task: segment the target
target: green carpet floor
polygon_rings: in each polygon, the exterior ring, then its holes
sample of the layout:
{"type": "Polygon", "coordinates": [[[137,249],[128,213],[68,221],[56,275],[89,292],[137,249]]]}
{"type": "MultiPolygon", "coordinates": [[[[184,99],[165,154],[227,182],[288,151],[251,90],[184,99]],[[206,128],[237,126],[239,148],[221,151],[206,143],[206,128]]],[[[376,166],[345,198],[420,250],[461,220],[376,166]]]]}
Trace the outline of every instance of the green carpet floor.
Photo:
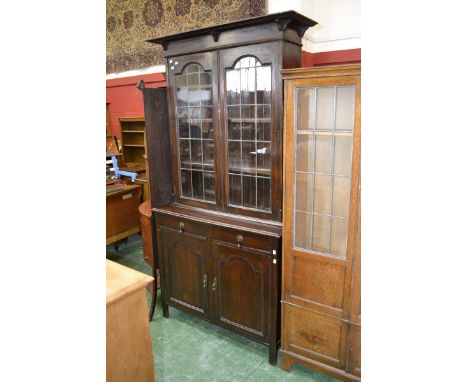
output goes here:
{"type": "MultiPolygon", "coordinates": [[[[299,366],[294,366],[291,372],[287,373],[281,370],[279,359],[276,368],[268,363],[268,351],[267,347],[231,332],[172,308],[169,308],[169,319],[163,318],[159,293],[154,319],[150,324],[157,382],[178,382],[193,381],[234,382],[243,381],[261,382],[292,381],[339,382],[335,379],[299,366]]],[[[140,236],[132,235],[126,244],[121,244],[118,252],[111,246],[107,246],[107,259],[151,275],[151,268],[144,262],[140,236]]],[[[150,302],[150,295],[148,291],[148,305],[150,302]]]]}

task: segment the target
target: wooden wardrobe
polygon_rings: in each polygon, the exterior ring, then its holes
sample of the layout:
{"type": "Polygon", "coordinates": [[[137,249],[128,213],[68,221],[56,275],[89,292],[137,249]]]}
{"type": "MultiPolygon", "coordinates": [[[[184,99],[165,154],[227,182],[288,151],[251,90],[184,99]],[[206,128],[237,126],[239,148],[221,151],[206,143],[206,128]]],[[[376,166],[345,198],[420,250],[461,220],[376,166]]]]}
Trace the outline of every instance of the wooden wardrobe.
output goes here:
{"type": "Polygon", "coordinates": [[[360,309],[360,65],[340,66],[283,70],[285,92],[284,167],[283,234],[282,317],[281,367],[288,372],[294,364],[303,365],[346,381],[359,381],[361,372],[360,351],[361,318],[360,309]]]}

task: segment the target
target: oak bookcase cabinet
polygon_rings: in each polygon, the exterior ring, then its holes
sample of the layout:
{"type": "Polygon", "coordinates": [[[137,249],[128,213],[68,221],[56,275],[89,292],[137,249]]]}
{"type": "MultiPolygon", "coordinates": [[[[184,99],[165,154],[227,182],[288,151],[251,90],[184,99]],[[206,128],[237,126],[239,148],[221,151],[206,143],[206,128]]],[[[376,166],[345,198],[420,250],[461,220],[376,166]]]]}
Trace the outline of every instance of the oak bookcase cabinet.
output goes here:
{"type": "MultiPolygon", "coordinates": [[[[306,30],[317,23],[299,14],[289,11],[149,40],[163,46],[167,64],[168,102],[170,131],[172,194],[171,203],[152,209],[155,213],[161,271],[161,284],[164,316],[168,317],[168,306],[180,309],[234,331],[269,346],[269,362],[275,364],[279,337],[282,198],[282,118],[283,98],[281,69],[299,67],[301,63],[301,39],[306,30]]],[[[149,158],[154,147],[154,141],[148,141],[149,158]]]]}
{"type": "Polygon", "coordinates": [[[284,132],[285,178],[283,242],[281,367],[289,372],[293,364],[300,364],[327,373],[344,380],[360,380],[360,198],[360,65],[348,65],[322,68],[307,68],[282,71],[285,82],[285,128],[284,132]]]}

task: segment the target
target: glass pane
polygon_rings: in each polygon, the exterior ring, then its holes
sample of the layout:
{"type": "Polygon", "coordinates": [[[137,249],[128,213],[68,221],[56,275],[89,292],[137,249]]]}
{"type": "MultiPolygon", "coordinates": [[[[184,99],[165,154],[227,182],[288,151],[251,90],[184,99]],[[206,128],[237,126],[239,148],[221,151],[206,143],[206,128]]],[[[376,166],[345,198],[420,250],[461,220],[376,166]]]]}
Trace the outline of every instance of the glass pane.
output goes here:
{"type": "Polygon", "coordinates": [[[190,126],[187,120],[181,119],[180,118],[178,122],[179,132],[179,137],[182,138],[189,138],[189,126],[190,126]]]}
{"type": "Polygon", "coordinates": [[[192,179],[193,197],[199,199],[203,199],[203,171],[198,171],[192,170],[192,179]]]}
{"type": "Polygon", "coordinates": [[[253,122],[244,122],[242,123],[241,132],[242,133],[241,136],[243,140],[255,140],[255,121],[253,122]]]}
{"type": "Polygon", "coordinates": [[[181,180],[182,196],[191,197],[192,197],[191,175],[191,170],[181,170],[181,180]]]}
{"type": "Polygon", "coordinates": [[[258,142],[257,145],[256,155],[257,157],[257,173],[260,174],[268,174],[271,167],[270,158],[270,143],[262,143],[258,142]]]}
{"type": "Polygon", "coordinates": [[[226,69],[228,156],[230,196],[230,205],[237,205],[269,211],[271,210],[271,145],[271,68],[268,64],[263,66],[254,56],[247,56],[237,61],[234,68],[226,69]]]}
{"type": "Polygon", "coordinates": [[[240,155],[241,151],[240,149],[241,145],[240,142],[236,141],[230,141],[229,143],[228,141],[229,159],[229,171],[239,171],[240,169],[241,162],[240,155]]]}
{"type": "Polygon", "coordinates": [[[308,129],[315,129],[315,112],[316,92],[315,88],[309,89],[310,88],[297,89],[297,130],[308,129]]]}
{"type": "Polygon", "coordinates": [[[202,151],[201,140],[196,140],[192,139],[190,140],[191,144],[191,162],[194,163],[201,163],[202,161],[202,151]]]}
{"type": "Polygon", "coordinates": [[[203,143],[203,162],[205,165],[209,165],[213,166],[214,164],[214,142],[210,140],[204,140],[203,143]]]}
{"type": "Polygon", "coordinates": [[[348,229],[347,227],[348,223],[348,219],[344,219],[332,218],[331,246],[330,253],[341,257],[346,257],[347,243],[347,235],[348,229]]]}
{"type": "Polygon", "coordinates": [[[179,142],[179,149],[180,159],[181,163],[186,162],[190,162],[190,141],[187,139],[181,139],[179,142]]]}
{"type": "Polygon", "coordinates": [[[312,243],[312,249],[318,251],[327,253],[329,252],[330,230],[330,217],[321,215],[313,215],[313,220],[312,243]]]}
{"type": "Polygon", "coordinates": [[[332,215],[342,217],[348,217],[349,211],[350,192],[351,184],[351,178],[347,177],[342,177],[334,176],[333,196],[333,200],[332,215]]]}
{"type": "Polygon", "coordinates": [[[212,114],[212,73],[204,71],[199,64],[192,63],[186,67],[182,73],[175,76],[176,88],[176,102],[177,128],[179,145],[180,175],[180,190],[183,197],[194,198],[211,201],[215,201],[214,188],[214,138],[212,114]]]}
{"type": "Polygon", "coordinates": [[[336,112],[336,130],[354,130],[354,120],[355,98],[355,86],[348,86],[346,87],[337,87],[336,112]]]}
{"type": "Polygon", "coordinates": [[[347,136],[337,135],[335,138],[335,151],[334,172],[335,174],[344,175],[351,175],[352,157],[352,150],[353,138],[351,135],[347,136]]]}
{"type": "Polygon", "coordinates": [[[239,175],[230,174],[229,176],[230,198],[230,203],[232,204],[241,205],[242,203],[242,195],[241,191],[242,187],[241,182],[241,176],[239,175]]]}
{"type": "Polygon", "coordinates": [[[231,120],[229,121],[228,122],[228,139],[233,140],[240,140],[241,138],[241,123],[239,122],[235,122],[231,120]]]}
{"type": "Polygon", "coordinates": [[[296,89],[296,121],[295,182],[295,212],[294,224],[295,246],[303,249],[321,252],[341,257],[346,257],[351,185],[355,90],[354,86],[337,86],[335,87],[313,87],[296,89]]]}
{"type": "Polygon", "coordinates": [[[325,87],[321,88],[317,88],[317,114],[316,129],[330,130],[333,129],[334,119],[334,109],[335,91],[335,87],[325,87]]]}
{"type": "Polygon", "coordinates": [[[242,142],[242,171],[245,172],[249,173],[250,175],[255,174],[256,170],[256,155],[255,142],[242,142]]]}
{"type": "Polygon", "coordinates": [[[190,137],[193,138],[201,138],[201,125],[199,121],[192,121],[190,124],[190,137]]]}
{"type": "Polygon", "coordinates": [[[315,170],[316,172],[321,173],[332,174],[333,149],[333,136],[329,135],[317,135],[316,137],[315,170]]]}
{"type": "Polygon", "coordinates": [[[271,127],[269,122],[258,122],[257,125],[257,140],[262,141],[270,141],[271,139],[270,137],[271,127]]]}
{"type": "Polygon", "coordinates": [[[243,205],[247,207],[257,208],[256,207],[256,177],[252,176],[244,176],[242,177],[243,187],[243,205]]]}
{"type": "Polygon", "coordinates": [[[306,172],[314,172],[314,135],[297,135],[296,160],[296,170],[306,172]]]}
{"type": "Polygon", "coordinates": [[[202,123],[202,138],[207,139],[212,139],[214,138],[214,134],[213,123],[209,121],[206,121],[202,123]]]}
{"type": "Polygon", "coordinates": [[[308,214],[304,212],[297,211],[296,214],[295,226],[297,227],[295,231],[295,246],[301,248],[307,249],[311,249],[312,229],[312,220],[313,216],[312,214],[308,214]]]}
{"type": "Polygon", "coordinates": [[[313,190],[314,174],[296,173],[296,190],[300,191],[296,193],[296,210],[312,212],[313,208],[313,190]]]}
{"type": "Polygon", "coordinates": [[[270,210],[271,206],[271,197],[270,193],[271,189],[271,185],[270,178],[266,178],[258,177],[257,180],[257,208],[259,209],[266,210],[270,210]]]}
{"type": "Polygon", "coordinates": [[[329,215],[331,211],[331,184],[332,176],[324,175],[315,175],[314,194],[313,210],[316,213],[329,215]]]}
{"type": "Polygon", "coordinates": [[[214,201],[215,199],[215,190],[214,173],[205,171],[203,172],[204,176],[204,199],[214,201]]]}

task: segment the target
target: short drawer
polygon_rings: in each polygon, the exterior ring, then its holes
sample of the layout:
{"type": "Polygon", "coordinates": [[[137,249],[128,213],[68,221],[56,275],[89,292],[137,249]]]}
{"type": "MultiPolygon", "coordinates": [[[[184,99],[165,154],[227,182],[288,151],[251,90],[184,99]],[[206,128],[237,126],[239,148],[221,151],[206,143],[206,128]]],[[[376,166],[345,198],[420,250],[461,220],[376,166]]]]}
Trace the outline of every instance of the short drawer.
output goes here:
{"type": "Polygon", "coordinates": [[[235,245],[239,247],[247,247],[269,252],[271,253],[273,249],[274,250],[278,251],[277,244],[277,240],[268,236],[264,236],[259,234],[255,234],[239,230],[236,230],[219,227],[213,227],[213,240],[221,241],[227,243],[235,245]]]}
{"type": "Polygon", "coordinates": [[[208,232],[208,228],[204,225],[195,223],[188,220],[162,214],[158,214],[159,226],[183,233],[187,233],[195,235],[202,237],[207,237],[208,232]]]}

